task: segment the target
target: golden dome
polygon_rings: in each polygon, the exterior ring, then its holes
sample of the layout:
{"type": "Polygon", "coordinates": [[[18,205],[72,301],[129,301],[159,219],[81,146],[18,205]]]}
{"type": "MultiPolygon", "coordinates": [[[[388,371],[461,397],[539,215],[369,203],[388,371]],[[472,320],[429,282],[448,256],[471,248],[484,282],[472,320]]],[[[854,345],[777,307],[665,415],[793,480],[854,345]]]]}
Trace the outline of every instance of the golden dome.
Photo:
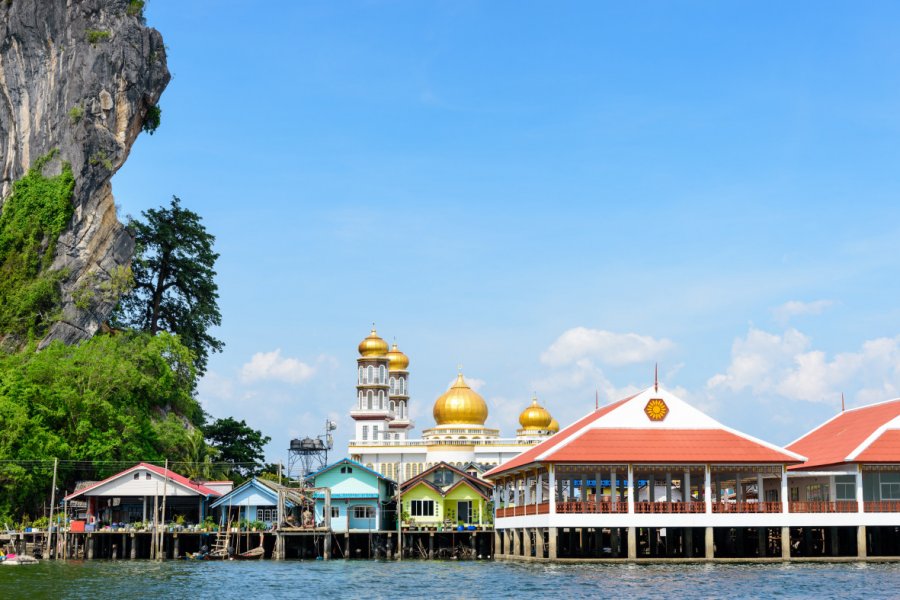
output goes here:
{"type": "Polygon", "coordinates": [[[436,400],[433,409],[433,415],[437,425],[461,424],[470,425],[484,425],[488,415],[488,409],[483,397],[469,387],[460,372],[456,381],[449,389],[436,400]]]}
{"type": "Polygon", "coordinates": [[[547,428],[551,433],[558,433],[560,429],[560,427],[558,421],[554,418],[552,418],[550,423],[547,428]]]}
{"type": "Polygon", "coordinates": [[[358,350],[361,356],[366,357],[374,357],[385,356],[388,351],[388,343],[378,336],[374,327],[373,327],[369,336],[362,341],[359,345],[358,350]]]}
{"type": "Polygon", "coordinates": [[[408,367],[409,363],[409,359],[403,352],[399,351],[396,343],[392,345],[391,349],[387,354],[389,361],[389,371],[405,371],[408,367]]]}
{"type": "Polygon", "coordinates": [[[519,418],[519,421],[523,429],[531,431],[541,431],[549,429],[552,419],[551,414],[537,403],[537,396],[533,397],[531,405],[522,412],[519,418]]]}

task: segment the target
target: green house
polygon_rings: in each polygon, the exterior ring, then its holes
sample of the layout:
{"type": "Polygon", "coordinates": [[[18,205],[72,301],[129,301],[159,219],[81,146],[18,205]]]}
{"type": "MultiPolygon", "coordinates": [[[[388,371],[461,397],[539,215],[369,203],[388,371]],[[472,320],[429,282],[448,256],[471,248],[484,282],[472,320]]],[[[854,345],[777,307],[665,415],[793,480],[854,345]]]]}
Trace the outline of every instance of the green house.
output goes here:
{"type": "Polygon", "coordinates": [[[404,528],[419,527],[451,529],[451,528],[492,525],[493,521],[493,508],[490,502],[491,484],[470,475],[444,462],[441,462],[401,484],[402,519],[404,528]]]}

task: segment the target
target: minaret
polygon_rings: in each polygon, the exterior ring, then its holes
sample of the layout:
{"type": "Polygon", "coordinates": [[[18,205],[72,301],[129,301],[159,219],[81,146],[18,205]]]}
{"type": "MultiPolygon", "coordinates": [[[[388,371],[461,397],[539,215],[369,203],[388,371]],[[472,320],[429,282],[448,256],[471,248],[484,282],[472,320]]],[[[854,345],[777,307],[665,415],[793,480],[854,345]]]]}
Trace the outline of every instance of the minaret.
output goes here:
{"type": "Polygon", "coordinates": [[[389,440],[389,425],[392,419],[389,402],[390,398],[388,378],[389,359],[388,354],[388,344],[378,336],[373,325],[370,335],[359,344],[357,395],[357,403],[355,409],[351,410],[351,417],[355,422],[355,441],[370,442],[389,440]]]}
{"type": "Polygon", "coordinates": [[[387,354],[389,361],[389,386],[390,398],[389,407],[392,413],[393,420],[390,424],[391,439],[406,440],[409,432],[414,426],[409,416],[409,374],[408,370],[409,358],[399,350],[395,342],[387,354]]]}

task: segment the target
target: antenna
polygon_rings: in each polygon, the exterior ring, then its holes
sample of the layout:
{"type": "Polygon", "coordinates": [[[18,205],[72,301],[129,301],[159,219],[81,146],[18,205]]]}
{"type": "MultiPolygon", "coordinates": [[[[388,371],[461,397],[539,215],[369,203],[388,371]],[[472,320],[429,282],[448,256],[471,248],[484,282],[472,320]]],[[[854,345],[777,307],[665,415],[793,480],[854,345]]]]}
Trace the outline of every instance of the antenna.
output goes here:
{"type": "Polygon", "coordinates": [[[841,412],[844,412],[845,410],[845,403],[844,394],[842,391],[841,396],[841,412]]]}
{"type": "Polygon", "coordinates": [[[655,364],[654,386],[655,391],[658,392],[658,363],[655,364]]]}
{"type": "Polygon", "coordinates": [[[599,408],[599,392],[598,388],[595,392],[595,410],[598,410],[599,408]]]}

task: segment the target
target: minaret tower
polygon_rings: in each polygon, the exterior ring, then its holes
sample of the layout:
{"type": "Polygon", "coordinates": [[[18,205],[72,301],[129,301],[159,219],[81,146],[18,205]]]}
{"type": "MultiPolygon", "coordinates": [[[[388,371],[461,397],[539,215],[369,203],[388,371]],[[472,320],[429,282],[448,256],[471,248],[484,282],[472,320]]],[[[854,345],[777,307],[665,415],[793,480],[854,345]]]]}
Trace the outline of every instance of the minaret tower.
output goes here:
{"type": "Polygon", "coordinates": [[[390,430],[391,439],[404,440],[408,439],[408,432],[415,426],[409,416],[409,391],[408,386],[409,374],[408,370],[409,358],[399,350],[395,342],[387,354],[389,361],[389,384],[390,398],[389,407],[393,416],[393,420],[390,424],[390,430]]]}
{"type": "Polygon", "coordinates": [[[390,400],[388,377],[389,362],[388,353],[388,344],[378,336],[373,325],[370,335],[359,344],[357,395],[357,404],[351,415],[355,422],[355,441],[373,442],[386,440],[390,437],[389,427],[392,417],[389,404],[390,400]]]}

